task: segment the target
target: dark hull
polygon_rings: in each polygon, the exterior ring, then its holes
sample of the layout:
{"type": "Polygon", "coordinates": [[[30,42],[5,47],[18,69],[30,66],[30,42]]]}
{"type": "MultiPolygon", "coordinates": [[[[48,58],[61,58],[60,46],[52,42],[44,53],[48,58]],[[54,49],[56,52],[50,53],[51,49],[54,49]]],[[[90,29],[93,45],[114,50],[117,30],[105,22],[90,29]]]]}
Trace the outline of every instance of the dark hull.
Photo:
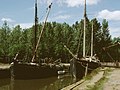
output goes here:
{"type": "Polygon", "coordinates": [[[100,63],[98,62],[93,62],[81,61],[76,60],[72,61],[70,65],[71,65],[70,68],[71,68],[71,72],[72,76],[73,76],[77,78],[83,78],[84,75],[85,77],[85,72],[87,63],[88,63],[88,67],[87,72],[89,73],[93,70],[99,67],[100,65],[100,63]]]}
{"type": "Polygon", "coordinates": [[[8,68],[6,69],[0,69],[0,79],[9,78],[10,78],[10,69],[8,68]]]}
{"type": "Polygon", "coordinates": [[[15,63],[11,65],[11,77],[14,79],[37,79],[50,77],[55,76],[57,76],[57,70],[55,66],[45,65],[41,66],[43,65],[35,65],[27,64],[19,63],[15,63]]]}

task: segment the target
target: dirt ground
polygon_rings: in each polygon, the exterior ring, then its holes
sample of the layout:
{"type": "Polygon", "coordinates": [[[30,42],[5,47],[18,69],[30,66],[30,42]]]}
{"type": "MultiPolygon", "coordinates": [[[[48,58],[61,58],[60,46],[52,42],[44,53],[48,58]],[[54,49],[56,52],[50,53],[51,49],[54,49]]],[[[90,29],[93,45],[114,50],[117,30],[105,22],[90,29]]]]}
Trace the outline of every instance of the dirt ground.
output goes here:
{"type": "Polygon", "coordinates": [[[101,71],[97,74],[93,76],[95,77],[90,78],[92,79],[86,80],[83,79],[73,84],[62,89],[63,90],[88,90],[88,86],[94,86],[96,82],[100,80],[103,76],[104,71],[103,70],[99,70],[101,71]]]}
{"type": "Polygon", "coordinates": [[[119,69],[115,69],[111,72],[109,72],[111,73],[107,76],[108,80],[103,86],[103,90],[120,90],[120,67],[119,69]]]}
{"type": "Polygon", "coordinates": [[[83,83],[72,89],[73,90],[89,90],[89,87],[91,87],[95,85],[95,83],[99,81],[103,76],[104,71],[101,71],[89,80],[84,81],[83,83]]]}
{"type": "Polygon", "coordinates": [[[67,88],[61,89],[64,90],[120,90],[120,68],[103,68],[105,69],[102,69],[95,75],[89,80],[84,80],[86,81],[83,80],[79,81],[76,83],[66,87],[67,88]],[[105,75],[105,72],[109,69],[110,70],[107,75],[106,73],[105,75]],[[94,88],[98,85],[100,85],[95,83],[100,83],[101,85],[96,88],[94,88]],[[101,82],[101,78],[102,80],[105,76],[106,80],[103,80],[103,82],[101,82]]]}

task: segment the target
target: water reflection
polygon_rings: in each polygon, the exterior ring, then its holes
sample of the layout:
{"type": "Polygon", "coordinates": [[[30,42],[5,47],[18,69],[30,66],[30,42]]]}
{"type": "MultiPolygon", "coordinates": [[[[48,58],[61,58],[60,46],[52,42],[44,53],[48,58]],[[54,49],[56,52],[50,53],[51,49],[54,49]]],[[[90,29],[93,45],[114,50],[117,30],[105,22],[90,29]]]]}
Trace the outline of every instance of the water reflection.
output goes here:
{"type": "Polygon", "coordinates": [[[70,77],[72,76],[68,75],[62,75],[64,76],[55,77],[44,79],[29,80],[14,80],[6,79],[0,80],[0,90],[58,90],[68,85],[69,85],[75,81],[70,77]]]}
{"type": "MultiPolygon", "coordinates": [[[[42,90],[42,88],[44,88],[45,86],[49,85],[52,83],[56,80],[56,78],[49,78],[49,79],[36,79],[36,80],[14,80],[11,82],[11,90],[42,90]],[[50,80],[49,79],[50,79],[50,80]]],[[[44,90],[44,89],[43,90],[44,90]]]]}
{"type": "Polygon", "coordinates": [[[0,79],[0,90],[10,90],[10,79],[0,79]]]}

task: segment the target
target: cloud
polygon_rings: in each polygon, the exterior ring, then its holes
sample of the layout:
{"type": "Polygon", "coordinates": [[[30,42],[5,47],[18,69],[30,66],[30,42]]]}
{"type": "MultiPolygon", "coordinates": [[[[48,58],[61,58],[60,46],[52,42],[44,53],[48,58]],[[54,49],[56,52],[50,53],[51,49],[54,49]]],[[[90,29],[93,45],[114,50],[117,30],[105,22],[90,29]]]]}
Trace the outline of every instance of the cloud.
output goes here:
{"type": "Polygon", "coordinates": [[[53,16],[57,16],[65,13],[67,12],[62,10],[60,11],[59,11],[53,14],[53,16]]]}
{"type": "Polygon", "coordinates": [[[67,14],[66,11],[62,10],[60,11],[59,11],[55,13],[52,14],[48,19],[48,21],[54,21],[61,22],[65,22],[65,20],[67,20],[71,18],[71,15],[67,14]]]}
{"type": "Polygon", "coordinates": [[[59,15],[53,18],[56,20],[65,19],[69,19],[70,17],[70,15],[59,15]]]}
{"type": "Polygon", "coordinates": [[[112,36],[113,37],[120,37],[120,27],[110,27],[110,33],[112,36]]]}
{"type": "Polygon", "coordinates": [[[50,3],[54,2],[52,1],[54,0],[47,0],[47,4],[50,5],[50,3]]]}
{"type": "Polygon", "coordinates": [[[18,23],[20,24],[16,24],[15,26],[20,25],[21,28],[24,29],[29,28],[33,26],[33,23],[18,23]]]}
{"type": "MultiPolygon", "coordinates": [[[[59,5],[61,5],[65,4],[69,7],[78,7],[82,5],[84,5],[84,0],[39,0],[40,3],[47,3],[49,5],[51,2],[56,3],[59,5]]],[[[96,4],[102,0],[88,0],[86,1],[87,5],[91,5],[96,4]]]]}
{"type": "Polygon", "coordinates": [[[55,0],[38,0],[38,3],[43,4],[51,5],[49,4],[51,3],[55,0]]]}
{"type": "Polygon", "coordinates": [[[99,12],[97,17],[102,19],[113,20],[117,21],[120,20],[120,10],[118,11],[110,11],[106,9],[104,10],[103,10],[99,12]]]}
{"type": "Polygon", "coordinates": [[[112,11],[110,11],[106,9],[101,11],[100,11],[97,16],[97,18],[102,19],[107,19],[109,21],[110,29],[110,34],[112,35],[112,39],[114,37],[119,37],[120,35],[120,29],[119,25],[120,17],[120,10],[112,11]]]}
{"type": "Polygon", "coordinates": [[[63,22],[64,22],[64,21],[69,19],[71,16],[66,14],[63,15],[53,16],[49,18],[48,19],[49,23],[51,21],[55,21],[60,22],[58,21],[63,22]]]}
{"type": "MultiPolygon", "coordinates": [[[[78,7],[84,5],[84,0],[64,0],[63,3],[67,4],[68,7],[78,7]]],[[[87,5],[91,5],[96,4],[101,0],[88,0],[86,1],[87,5]]]]}
{"type": "Polygon", "coordinates": [[[11,23],[12,22],[16,22],[10,18],[2,18],[1,20],[2,22],[6,21],[11,23]]]}

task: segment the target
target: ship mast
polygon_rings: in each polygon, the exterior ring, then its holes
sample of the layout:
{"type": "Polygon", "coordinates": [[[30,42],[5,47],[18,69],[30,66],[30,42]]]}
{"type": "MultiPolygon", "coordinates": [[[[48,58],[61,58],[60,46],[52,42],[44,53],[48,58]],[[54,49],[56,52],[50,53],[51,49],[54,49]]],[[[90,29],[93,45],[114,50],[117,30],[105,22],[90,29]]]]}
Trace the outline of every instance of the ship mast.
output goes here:
{"type": "Polygon", "coordinates": [[[91,58],[93,55],[93,20],[92,22],[92,26],[91,37],[91,58]]]}
{"type": "MultiPolygon", "coordinates": [[[[86,44],[85,41],[86,43],[86,32],[85,34],[86,30],[86,17],[87,19],[86,10],[86,0],[85,0],[84,5],[84,27],[83,40],[83,58],[86,58],[86,52],[85,54],[86,50],[86,46],[85,48],[86,44]]],[[[85,72],[85,77],[86,77],[88,70],[88,63],[86,63],[85,72]]]]}
{"type": "Polygon", "coordinates": [[[35,49],[37,44],[37,33],[38,29],[37,31],[38,27],[38,23],[37,10],[37,0],[35,0],[35,21],[34,34],[34,54],[35,56],[34,61],[36,61],[36,53],[35,49]]]}
{"type": "MultiPolygon", "coordinates": [[[[37,42],[36,41],[35,50],[34,50],[34,54],[32,58],[32,62],[34,62],[36,57],[36,53],[38,49],[38,47],[41,40],[42,35],[45,28],[46,22],[47,22],[47,18],[48,18],[51,9],[52,3],[48,6],[48,8],[47,8],[47,13],[46,14],[45,20],[43,24],[43,26],[40,33],[37,42]]],[[[36,13],[35,26],[36,26],[36,29],[37,29],[37,13],[36,13]]],[[[37,8],[36,8],[37,11],[37,8]]],[[[37,4],[36,4],[37,5],[37,4]]],[[[37,31],[37,30],[36,31],[37,31]]]]}
{"type": "Polygon", "coordinates": [[[85,35],[86,27],[86,0],[85,0],[84,7],[84,26],[83,39],[83,57],[87,56],[86,55],[85,50],[85,43],[86,39],[85,41],[86,33],[85,35]]]}

